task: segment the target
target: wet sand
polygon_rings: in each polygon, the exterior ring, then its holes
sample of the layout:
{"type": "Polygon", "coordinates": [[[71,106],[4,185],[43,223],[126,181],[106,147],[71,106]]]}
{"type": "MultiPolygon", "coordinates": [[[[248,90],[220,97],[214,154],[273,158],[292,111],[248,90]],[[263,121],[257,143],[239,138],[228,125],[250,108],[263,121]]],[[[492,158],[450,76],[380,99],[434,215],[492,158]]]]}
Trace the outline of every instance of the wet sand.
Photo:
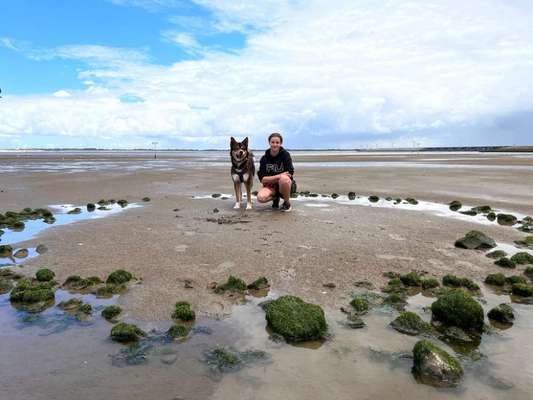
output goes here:
{"type": "MultiPolygon", "coordinates": [[[[322,305],[331,313],[348,303],[357,281],[368,280],[378,288],[386,282],[385,271],[406,272],[419,269],[439,278],[449,272],[481,281],[489,272],[502,272],[484,253],[454,248],[453,242],[471,229],[481,229],[500,243],[511,244],[525,235],[513,228],[446,218],[428,212],[349,205],[332,202],[323,207],[310,207],[311,202],[294,201],[293,213],[284,214],[257,203],[252,211],[234,211],[232,199],[194,199],[193,196],[232,192],[227,154],[162,154],[154,161],[151,153],[109,154],[0,153],[0,212],[65,203],[81,205],[101,199],[125,199],[136,203],[148,195],[152,201],[110,217],[49,228],[36,238],[16,245],[22,248],[45,244],[50,251],[24,263],[21,272],[30,275],[43,265],[55,271],[60,282],[71,274],[104,276],[118,268],[127,269],[142,279],[142,284],[136,285],[117,301],[126,310],[123,317],[151,325],[169,320],[173,305],[178,300],[188,300],[201,317],[222,319],[234,314],[234,302],[207,289],[211,281],[223,282],[231,273],[249,282],[264,274],[277,294],[293,294],[322,305]],[[337,288],[327,289],[322,284],[334,282],[337,288]],[[211,222],[220,218],[227,219],[231,224],[211,222]],[[185,288],[185,280],[191,281],[194,288],[185,288]]],[[[373,154],[365,153],[360,155],[295,154],[296,177],[300,190],[329,194],[353,191],[362,196],[375,195],[417,199],[445,203],[455,199],[472,206],[484,204],[533,216],[533,155],[472,154],[373,154]],[[364,162],[353,166],[322,165],[337,162],[364,162]]],[[[277,355],[285,360],[281,369],[260,367],[245,373],[252,382],[264,373],[261,396],[256,394],[253,383],[245,385],[247,392],[235,392],[242,375],[231,375],[215,386],[202,386],[206,392],[182,398],[227,398],[242,395],[246,398],[280,397],[280,388],[287,388],[298,379],[322,382],[320,370],[305,366],[291,377],[283,376],[287,369],[298,369],[298,356],[291,351],[277,355]]],[[[318,393],[344,399],[353,396],[354,382],[347,384],[352,374],[348,369],[358,357],[352,350],[336,366],[344,372],[328,377],[329,386],[310,385],[284,398],[311,398],[318,393]]],[[[413,378],[405,367],[386,389],[380,386],[379,374],[391,367],[384,365],[356,379],[361,386],[366,381],[363,398],[407,398],[392,387],[393,383],[413,378]]],[[[448,398],[449,394],[418,385],[416,398],[448,398]]],[[[521,398],[530,387],[526,384],[510,396],[504,392],[467,398],[521,398]]],[[[391,351],[405,347],[405,336],[390,332],[391,351]]],[[[306,355],[300,359],[306,365],[321,363],[320,353],[306,355]]],[[[117,382],[116,398],[129,398],[117,382]]],[[[347,342],[354,346],[372,338],[368,336],[347,342]]],[[[260,325],[244,342],[253,344],[260,325]]],[[[152,391],[172,398],[162,386],[152,391]]],[[[15,393],[16,385],[11,384],[9,392],[15,393]]],[[[104,398],[104,389],[94,398],[104,398]]]]}

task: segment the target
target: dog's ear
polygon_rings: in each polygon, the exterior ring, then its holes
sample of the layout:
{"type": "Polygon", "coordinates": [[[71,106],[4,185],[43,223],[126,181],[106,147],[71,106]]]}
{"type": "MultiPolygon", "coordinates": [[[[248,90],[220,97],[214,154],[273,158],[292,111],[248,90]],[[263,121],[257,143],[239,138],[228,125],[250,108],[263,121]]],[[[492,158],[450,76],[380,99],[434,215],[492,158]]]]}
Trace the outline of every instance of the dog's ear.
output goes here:
{"type": "Polygon", "coordinates": [[[234,137],[231,137],[230,142],[231,149],[232,148],[234,148],[236,146],[237,142],[234,137]]]}
{"type": "Polygon", "coordinates": [[[248,137],[247,137],[242,141],[242,145],[243,144],[245,148],[248,148],[248,137]]]}

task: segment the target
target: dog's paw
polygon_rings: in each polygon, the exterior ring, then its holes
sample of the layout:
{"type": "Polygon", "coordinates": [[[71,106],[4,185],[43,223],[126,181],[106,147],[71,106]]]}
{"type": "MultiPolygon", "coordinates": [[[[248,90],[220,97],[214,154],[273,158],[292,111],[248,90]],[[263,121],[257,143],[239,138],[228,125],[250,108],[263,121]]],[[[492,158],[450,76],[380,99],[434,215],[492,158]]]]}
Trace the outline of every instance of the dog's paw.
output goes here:
{"type": "Polygon", "coordinates": [[[246,210],[250,210],[254,208],[253,207],[251,203],[247,203],[246,210]]]}
{"type": "Polygon", "coordinates": [[[235,203],[234,207],[232,208],[236,209],[240,209],[240,203],[235,203]]]}

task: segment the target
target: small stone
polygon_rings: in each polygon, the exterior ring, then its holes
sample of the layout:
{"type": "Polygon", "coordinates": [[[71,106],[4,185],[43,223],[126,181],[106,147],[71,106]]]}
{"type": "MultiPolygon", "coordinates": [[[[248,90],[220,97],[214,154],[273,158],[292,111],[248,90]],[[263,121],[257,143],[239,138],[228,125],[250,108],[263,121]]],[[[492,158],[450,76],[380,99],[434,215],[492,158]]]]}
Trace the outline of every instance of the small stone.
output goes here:
{"type": "Polygon", "coordinates": [[[466,234],[463,238],[459,239],[455,242],[455,246],[458,247],[468,249],[478,249],[483,250],[490,249],[496,247],[495,241],[480,231],[472,230],[466,234]]]}
{"type": "Polygon", "coordinates": [[[374,195],[372,195],[368,197],[368,199],[369,201],[374,203],[379,201],[379,197],[374,195]]]}
{"type": "Polygon", "coordinates": [[[332,282],[327,283],[323,284],[323,287],[329,288],[331,289],[336,288],[336,284],[332,282]]]}
{"type": "Polygon", "coordinates": [[[517,219],[514,215],[508,214],[499,213],[498,215],[497,213],[497,223],[501,225],[510,226],[516,224],[517,220],[517,219]]]}
{"type": "Polygon", "coordinates": [[[36,252],[39,254],[43,254],[47,252],[48,251],[48,247],[47,246],[43,244],[39,244],[36,248],[36,252]]]}
{"type": "Polygon", "coordinates": [[[488,313],[488,318],[495,321],[505,324],[512,324],[514,320],[514,312],[512,307],[507,304],[503,303],[491,309],[488,313]]]}
{"type": "Polygon", "coordinates": [[[27,248],[26,250],[24,247],[24,249],[20,249],[16,251],[13,255],[14,258],[18,258],[19,259],[28,257],[29,253],[27,248]]]}
{"type": "Polygon", "coordinates": [[[454,211],[458,211],[461,207],[462,209],[462,203],[456,200],[453,200],[449,205],[450,210],[454,211]]]}

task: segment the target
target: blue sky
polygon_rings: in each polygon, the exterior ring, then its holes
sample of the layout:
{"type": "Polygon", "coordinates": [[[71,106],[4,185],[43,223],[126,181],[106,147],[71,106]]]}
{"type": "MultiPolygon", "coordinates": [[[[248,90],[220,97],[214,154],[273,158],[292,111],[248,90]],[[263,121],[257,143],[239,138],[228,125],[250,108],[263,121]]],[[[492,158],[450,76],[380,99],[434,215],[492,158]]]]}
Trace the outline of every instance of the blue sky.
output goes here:
{"type": "Polygon", "coordinates": [[[448,0],[331,1],[267,0],[259,2],[232,0],[93,0],[89,1],[49,0],[3,0],[0,33],[0,148],[39,147],[147,147],[153,141],[159,141],[162,147],[225,148],[230,136],[250,136],[253,147],[264,147],[265,138],[271,131],[282,131],[290,148],[303,148],[420,146],[533,144],[530,127],[533,120],[533,4],[525,0],[448,0]]]}

